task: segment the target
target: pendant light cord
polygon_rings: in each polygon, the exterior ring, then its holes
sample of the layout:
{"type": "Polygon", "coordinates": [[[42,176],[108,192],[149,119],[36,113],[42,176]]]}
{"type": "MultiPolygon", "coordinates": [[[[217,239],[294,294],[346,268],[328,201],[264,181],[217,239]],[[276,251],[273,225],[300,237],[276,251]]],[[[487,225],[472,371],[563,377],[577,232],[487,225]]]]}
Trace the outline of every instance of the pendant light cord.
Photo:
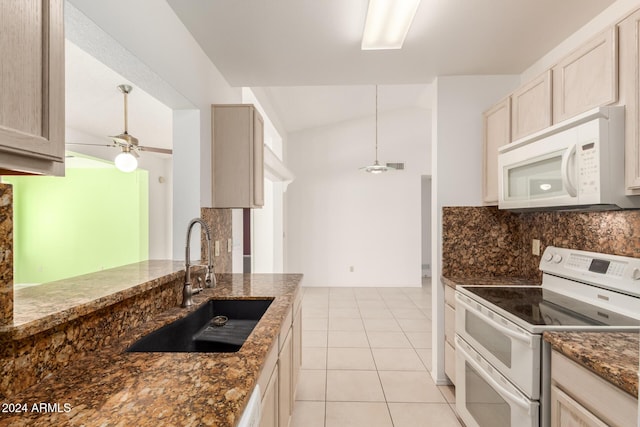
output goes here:
{"type": "Polygon", "coordinates": [[[128,95],[128,91],[123,91],[124,97],[124,134],[128,134],[128,104],[127,99],[128,95]]]}
{"type": "Polygon", "coordinates": [[[378,156],[377,158],[378,150],[378,85],[376,85],[375,88],[375,141],[375,159],[376,165],[378,162],[378,156]]]}

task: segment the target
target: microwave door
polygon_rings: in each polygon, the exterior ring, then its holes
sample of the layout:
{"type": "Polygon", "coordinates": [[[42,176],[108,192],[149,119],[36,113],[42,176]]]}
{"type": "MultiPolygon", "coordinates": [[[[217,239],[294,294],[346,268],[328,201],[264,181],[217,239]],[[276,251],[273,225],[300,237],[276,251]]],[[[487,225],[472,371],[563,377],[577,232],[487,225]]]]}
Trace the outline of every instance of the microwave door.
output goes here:
{"type": "Polygon", "coordinates": [[[565,206],[577,203],[576,176],[576,148],[575,144],[568,148],[564,148],[533,157],[518,154],[519,149],[502,155],[501,170],[501,192],[500,196],[501,208],[519,208],[553,206],[565,206]]]}

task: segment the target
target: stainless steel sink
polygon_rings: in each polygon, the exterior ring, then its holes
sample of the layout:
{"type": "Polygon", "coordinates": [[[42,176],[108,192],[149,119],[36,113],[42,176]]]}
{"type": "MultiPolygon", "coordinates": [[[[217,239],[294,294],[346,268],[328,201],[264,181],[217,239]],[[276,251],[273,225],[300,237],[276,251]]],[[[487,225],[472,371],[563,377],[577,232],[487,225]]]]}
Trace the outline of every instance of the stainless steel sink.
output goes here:
{"type": "Polygon", "coordinates": [[[130,346],[126,351],[131,352],[235,352],[239,350],[251,332],[274,299],[238,300],[226,300],[212,299],[192,313],[161,328],[143,337],[130,346]]]}

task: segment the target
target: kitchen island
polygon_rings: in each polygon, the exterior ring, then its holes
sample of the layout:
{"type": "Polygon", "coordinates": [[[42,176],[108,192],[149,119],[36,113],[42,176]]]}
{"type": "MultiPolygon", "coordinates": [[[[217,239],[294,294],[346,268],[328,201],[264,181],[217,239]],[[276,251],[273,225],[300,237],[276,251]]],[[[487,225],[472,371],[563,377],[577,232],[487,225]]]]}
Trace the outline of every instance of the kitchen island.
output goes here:
{"type": "MultiPolygon", "coordinates": [[[[194,306],[187,308],[178,308],[173,295],[172,305],[152,315],[142,317],[145,321],[134,322],[135,326],[120,332],[118,336],[100,337],[98,347],[84,352],[80,358],[28,388],[2,399],[4,412],[0,412],[0,426],[103,425],[143,426],[170,425],[197,425],[234,426],[239,420],[273,346],[277,347],[282,324],[290,315],[294,301],[299,300],[299,286],[302,276],[297,274],[218,274],[216,287],[194,296],[194,306]],[[125,353],[126,348],[142,336],[190,313],[211,298],[249,299],[274,298],[272,303],[240,350],[234,353],[125,353]]],[[[5,335],[20,335],[20,327],[5,331],[5,335]]],[[[104,299],[99,299],[100,311],[108,313],[110,306],[104,307],[104,299]]],[[[123,298],[110,296],[114,302],[123,298]]],[[[153,291],[140,284],[145,292],[153,291]]],[[[146,300],[151,307],[155,302],[146,300]]],[[[82,316],[73,320],[81,322],[82,316]]],[[[68,334],[60,339],[69,339],[68,334]]],[[[113,316],[120,320],[123,316],[113,316]]]]}

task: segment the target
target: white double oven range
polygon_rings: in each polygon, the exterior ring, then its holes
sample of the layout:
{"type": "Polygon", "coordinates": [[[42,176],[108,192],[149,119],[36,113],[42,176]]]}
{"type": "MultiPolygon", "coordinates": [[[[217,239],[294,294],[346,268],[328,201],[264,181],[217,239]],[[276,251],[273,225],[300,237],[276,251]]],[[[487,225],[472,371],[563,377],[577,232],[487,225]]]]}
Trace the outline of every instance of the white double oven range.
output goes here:
{"type": "Polygon", "coordinates": [[[543,331],[575,331],[640,330],[640,259],[616,256],[547,246],[540,263],[543,276],[542,286],[457,286],[456,291],[456,403],[457,411],[467,427],[548,427],[550,423],[550,365],[551,347],[542,337],[543,331]]]}

